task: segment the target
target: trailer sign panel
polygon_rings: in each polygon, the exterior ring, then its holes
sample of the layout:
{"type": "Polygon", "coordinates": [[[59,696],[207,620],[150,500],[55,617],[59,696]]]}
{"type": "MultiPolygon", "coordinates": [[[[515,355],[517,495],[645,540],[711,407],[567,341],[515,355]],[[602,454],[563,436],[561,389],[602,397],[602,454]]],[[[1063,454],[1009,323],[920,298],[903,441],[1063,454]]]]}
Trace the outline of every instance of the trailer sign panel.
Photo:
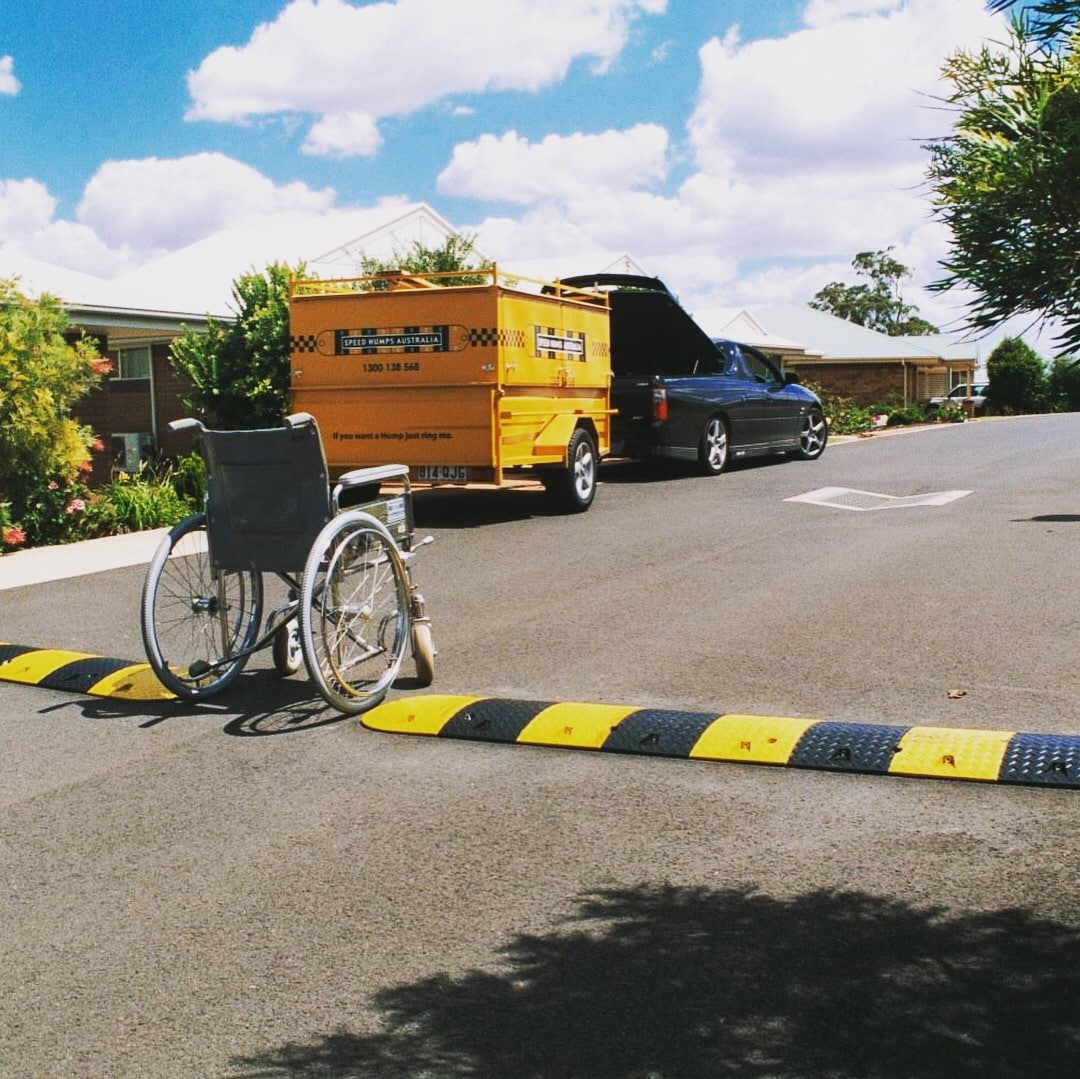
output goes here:
{"type": "Polygon", "coordinates": [[[576,336],[550,328],[544,329],[535,325],[534,330],[536,356],[541,356],[548,353],[549,358],[557,358],[556,353],[577,360],[583,360],[585,356],[585,340],[584,335],[576,336]]]}
{"type": "Polygon", "coordinates": [[[398,352],[423,351],[448,351],[448,326],[433,326],[384,330],[375,328],[352,331],[344,330],[335,331],[336,352],[340,355],[351,353],[374,354],[387,351],[398,352]]]}

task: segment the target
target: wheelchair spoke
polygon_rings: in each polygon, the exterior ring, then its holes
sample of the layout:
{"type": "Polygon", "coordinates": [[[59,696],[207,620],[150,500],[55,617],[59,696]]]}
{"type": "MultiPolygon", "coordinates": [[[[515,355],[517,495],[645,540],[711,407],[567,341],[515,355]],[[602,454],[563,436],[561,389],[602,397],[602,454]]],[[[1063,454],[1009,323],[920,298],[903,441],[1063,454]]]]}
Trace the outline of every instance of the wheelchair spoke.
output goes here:
{"type": "Polygon", "coordinates": [[[312,551],[304,584],[305,600],[300,607],[302,635],[311,675],[329,701],[345,711],[358,711],[383,695],[400,667],[409,635],[409,614],[404,570],[392,538],[371,518],[363,514],[363,521],[348,520],[327,526],[324,552],[312,551]]]}
{"type": "Polygon", "coordinates": [[[152,562],[142,597],[142,630],[148,658],[160,680],[180,696],[188,698],[206,696],[223,688],[242,669],[247,657],[242,654],[256,638],[261,615],[262,595],[261,576],[255,572],[219,571],[212,564],[205,541],[205,520],[201,515],[181,523],[169,533],[152,562]]]}

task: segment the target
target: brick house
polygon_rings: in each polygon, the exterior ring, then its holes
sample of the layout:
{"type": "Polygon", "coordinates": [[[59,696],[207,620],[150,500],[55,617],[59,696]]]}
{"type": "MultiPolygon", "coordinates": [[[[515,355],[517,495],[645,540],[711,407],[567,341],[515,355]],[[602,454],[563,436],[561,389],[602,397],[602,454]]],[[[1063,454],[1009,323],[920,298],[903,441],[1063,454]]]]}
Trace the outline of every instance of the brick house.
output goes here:
{"type": "Polygon", "coordinates": [[[186,389],[171,367],[169,344],[189,327],[197,332],[206,328],[206,316],[112,308],[92,309],[85,306],[68,305],[69,315],[78,326],[98,341],[99,350],[113,362],[113,372],[75,408],[79,421],[90,426],[106,449],[92,456],[91,485],[107,481],[114,469],[135,469],[141,461],[148,462],[188,452],[191,435],[175,435],[167,429],[170,422],[189,413],[181,400],[186,389]]]}
{"type": "Polygon", "coordinates": [[[906,403],[922,403],[958,385],[976,381],[980,360],[978,344],[947,333],[924,337],[891,337],[805,305],[778,304],[712,313],[706,326],[713,334],[752,344],[781,357],[786,369],[798,372],[804,381],[813,381],[831,394],[848,397],[863,408],[896,400],[906,403]]]}
{"type": "Polygon", "coordinates": [[[310,272],[322,277],[356,276],[363,255],[381,258],[408,251],[414,242],[436,248],[459,231],[425,204],[408,204],[322,215],[288,214],[227,229],[156,260],[125,276],[105,280],[26,259],[11,267],[0,265],[0,272],[19,274],[21,287],[32,294],[44,292],[60,297],[74,325],[98,341],[100,351],[113,362],[113,372],[74,409],[79,421],[90,426],[106,449],[93,455],[92,484],[106,481],[116,468],[133,469],[140,462],[183,454],[190,450],[191,434],[174,435],[168,428],[169,422],[190,413],[182,400],[185,390],[170,361],[170,343],[188,329],[205,330],[209,316],[222,321],[233,317],[232,282],[244,273],[263,270],[269,263],[306,264],[310,272]],[[356,237],[343,245],[341,235],[356,237]]]}

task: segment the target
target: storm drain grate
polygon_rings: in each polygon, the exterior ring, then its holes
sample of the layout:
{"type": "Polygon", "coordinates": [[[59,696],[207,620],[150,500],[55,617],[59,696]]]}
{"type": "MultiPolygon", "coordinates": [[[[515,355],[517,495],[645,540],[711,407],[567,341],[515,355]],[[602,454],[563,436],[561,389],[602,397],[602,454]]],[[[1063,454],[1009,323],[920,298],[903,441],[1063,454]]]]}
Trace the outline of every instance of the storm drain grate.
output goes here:
{"type": "Polygon", "coordinates": [[[898,496],[841,487],[826,487],[800,495],[789,498],[784,501],[805,503],[859,512],[865,512],[884,509],[896,509],[929,506],[942,506],[973,493],[969,490],[957,490],[898,496]]]}

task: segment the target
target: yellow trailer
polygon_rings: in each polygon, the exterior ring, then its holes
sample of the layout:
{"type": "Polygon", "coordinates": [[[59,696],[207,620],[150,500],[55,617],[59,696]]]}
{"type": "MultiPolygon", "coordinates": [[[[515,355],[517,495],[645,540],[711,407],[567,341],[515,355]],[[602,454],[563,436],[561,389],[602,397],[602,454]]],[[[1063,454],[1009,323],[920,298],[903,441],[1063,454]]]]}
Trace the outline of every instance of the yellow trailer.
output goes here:
{"type": "Polygon", "coordinates": [[[594,498],[599,460],[610,450],[610,330],[608,297],[604,292],[510,277],[493,268],[464,275],[391,273],[352,280],[294,280],[290,296],[291,410],[314,414],[321,430],[328,463],[334,472],[394,461],[409,465],[413,480],[422,484],[504,484],[516,470],[532,468],[563,510],[584,511],[594,498]]]}

